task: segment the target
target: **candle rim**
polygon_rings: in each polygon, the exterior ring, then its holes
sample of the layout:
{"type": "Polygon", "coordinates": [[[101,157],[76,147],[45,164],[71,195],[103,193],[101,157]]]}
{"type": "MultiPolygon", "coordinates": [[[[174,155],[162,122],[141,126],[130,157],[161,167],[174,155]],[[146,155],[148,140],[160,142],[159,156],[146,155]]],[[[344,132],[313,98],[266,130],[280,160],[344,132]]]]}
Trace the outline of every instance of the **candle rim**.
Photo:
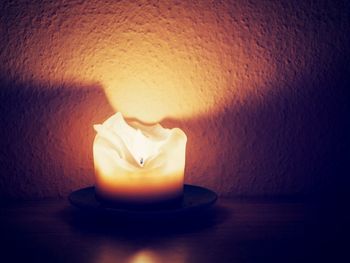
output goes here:
{"type": "Polygon", "coordinates": [[[179,128],[165,128],[159,123],[149,125],[139,121],[133,120],[129,122],[124,119],[123,115],[119,111],[106,120],[101,124],[95,124],[93,127],[97,133],[95,139],[96,140],[100,138],[103,139],[112,146],[112,148],[118,153],[113,155],[113,158],[117,158],[124,164],[123,167],[129,170],[146,171],[157,169],[161,164],[155,165],[157,164],[152,165],[155,159],[161,155],[163,151],[162,150],[165,145],[175,136],[179,136],[184,141],[185,145],[187,141],[187,135],[179,128]],[[133,132],[137,132],[138,128],[144,135],[146,129],[146,134],[151,135],[152,131],[162,135],[162,138],[150,136],[148,139],[155,143],[159,143],[157,154],[155,154],[146,160],[143,166],[140,166],[132,151],[130,151],[130,147],[125,140],[124,140],[113,130],[114,126],[117,121],[120,121],[122,125],[127,125],[124,127],[132,128],[133,132]],[[135,161],[131,163],[128,161],[126,155],[120,148],[125,148],[135,161]],[[111,140],[112,136],[115,140],[111,140]],[[158,140],[154,139],[158,138],[158,140]]]}

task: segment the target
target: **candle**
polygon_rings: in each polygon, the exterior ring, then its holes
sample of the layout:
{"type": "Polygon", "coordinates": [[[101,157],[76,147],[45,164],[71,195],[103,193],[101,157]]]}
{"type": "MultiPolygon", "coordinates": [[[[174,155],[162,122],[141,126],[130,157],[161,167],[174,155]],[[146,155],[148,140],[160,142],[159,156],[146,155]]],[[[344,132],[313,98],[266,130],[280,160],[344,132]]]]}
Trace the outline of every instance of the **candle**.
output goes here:
{"type": "Polygon", "coordinates": [[[135,121],[127,123],[120,112],[107,119],[103,124],[93,125],[97,133],[93,146],[93,151],[95,171],[95,184],[96,194],[99,199],[116,203],[122,203],[141,205],[153,204],[167,202],[181,199],[183,192],[183,188],[186,144],[187,138],[184,132],[178,128],[168,129],[164,128],[159,124],[148,126],[135,121]]]}

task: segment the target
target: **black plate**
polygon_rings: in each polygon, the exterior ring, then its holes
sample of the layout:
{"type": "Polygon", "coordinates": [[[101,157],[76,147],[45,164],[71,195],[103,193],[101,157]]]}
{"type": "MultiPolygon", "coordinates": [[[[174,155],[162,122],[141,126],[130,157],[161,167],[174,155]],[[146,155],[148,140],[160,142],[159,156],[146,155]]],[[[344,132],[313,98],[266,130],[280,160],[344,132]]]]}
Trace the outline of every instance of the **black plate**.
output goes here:
{"type": "Polygon", "coordinates": [[[182,202],[176,207],[172,207],[148,210],[135,210],[131,208],[130,209],[123,207],[107,207],[103,205],[96,199],[94,187],[89,187],[77,190],[73,192],[69,195],[69,200],[71,204],[87,212],[98,212],[111,214],[120,217],[149,217],[160,216],[164,217],[168,216],[170,217],[190,214],[204,210],[212,206],[217,201],[217,194],[209,189],[197,186],[184,184],[184,193],[182,202]]]}

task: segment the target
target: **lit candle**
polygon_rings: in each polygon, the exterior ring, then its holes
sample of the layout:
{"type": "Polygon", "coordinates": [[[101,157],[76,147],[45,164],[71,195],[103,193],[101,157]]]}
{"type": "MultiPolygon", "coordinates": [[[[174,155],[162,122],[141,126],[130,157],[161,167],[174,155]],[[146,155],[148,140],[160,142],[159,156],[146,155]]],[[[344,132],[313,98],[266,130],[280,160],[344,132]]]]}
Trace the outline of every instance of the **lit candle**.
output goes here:
{"type": "Polygon", "coordinates": [[[97,197],[103,200],[118,203],[141,205],[160,203],[182,199],[183,189],[186,144],[187,138],[184,132],[180,128],[167,129],[158,124],[150,126],[144,125],[138,122],[133,122],[127,123],[124,119],[121,113],[117,113],[99,125],[94,125],[94,128],[97,132],[93,146],[93,151],[95,170],[95,187],[97,197]]]}

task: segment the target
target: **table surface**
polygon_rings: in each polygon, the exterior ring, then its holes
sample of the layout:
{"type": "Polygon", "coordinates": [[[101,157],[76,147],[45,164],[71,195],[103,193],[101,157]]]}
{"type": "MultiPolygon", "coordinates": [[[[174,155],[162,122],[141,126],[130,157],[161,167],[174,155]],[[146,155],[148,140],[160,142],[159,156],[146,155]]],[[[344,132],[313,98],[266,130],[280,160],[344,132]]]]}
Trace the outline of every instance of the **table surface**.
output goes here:
{"type": "Polygon", "coordinates": [[[77,262],[92,263],[107,262],[148,263],[169,262],[173,263],[220,262],[345,262],[343,258],[350,244],[349,239],[343,226],[349,220],[322,206],[309,204],[303,201],[254,199],[226,199],[220,198],[215,207],[204,213],[193,215],[188,218],[165,221],[131,221],[94,214],[86,214],[70,206],[66,200],[52,200],[2,204],[0,216],[1,229],[1,255],[0,262],[77,262]]]}

